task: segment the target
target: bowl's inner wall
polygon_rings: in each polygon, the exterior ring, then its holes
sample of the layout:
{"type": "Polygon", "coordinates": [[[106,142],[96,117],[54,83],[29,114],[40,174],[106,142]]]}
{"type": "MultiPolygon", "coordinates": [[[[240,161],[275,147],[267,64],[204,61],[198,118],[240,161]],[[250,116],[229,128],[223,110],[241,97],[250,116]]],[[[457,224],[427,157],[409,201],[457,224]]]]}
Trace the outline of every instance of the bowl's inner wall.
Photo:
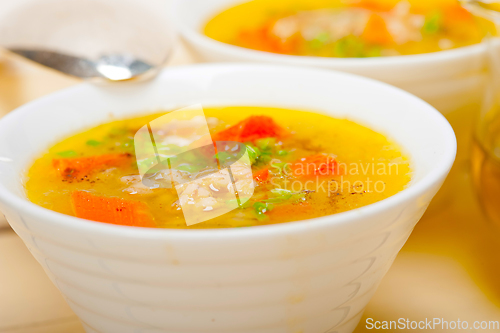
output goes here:
{"type": "Polygon", "coordinates": [[[206,105],[254,105],[286,107],[318,111],[337,117],[350,119],[384,134],[401,145],[406,153],[410,155],[414,172],[413,185],[420,181],[446,159],[454,145],[447,122],[432,107],[410,95],[386,85],[340,73],[282,67],[230,65],[226,66],[216,65],[167,70],[154,81],[142,83],[131,83],[98,87],[86,84],[57,93],[24,106],[0,121],[0,183],[13,193],[24,198],[23,176],[35,157],[59,140],[80,130],[117,118],[121,118],[138,114],[178,108],[198,103],[206,105]]]}

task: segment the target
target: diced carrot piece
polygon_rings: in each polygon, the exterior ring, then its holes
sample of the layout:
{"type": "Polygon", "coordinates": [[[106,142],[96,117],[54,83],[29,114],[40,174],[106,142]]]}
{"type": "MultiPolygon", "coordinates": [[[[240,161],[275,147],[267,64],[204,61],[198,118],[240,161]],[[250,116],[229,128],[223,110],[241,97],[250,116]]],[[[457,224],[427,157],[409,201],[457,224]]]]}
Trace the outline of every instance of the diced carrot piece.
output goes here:
{"type": "Polygon", "coordinates": [[[265,168],[267,169],[263,169],[255,173],[254,172],[253,179],[259,183],[261,183],[266,182],[269,178],[269,169],[265,168]]]}
{"type": "Polygon", "coordinates": [[[392,44],[393,40],[392,36],[388,29],[385,21],[383,17],[378,14],[372,14],[369,19],[367,23],[364,31],[361,37],[367,42],[372,44],[385,45],[392,44]]]}
{"type": "MultiPolygon", "coordinates": [[[[286,164],[289,169],[285,171],[298,178],[302,178],[316,176],[326,176],[339,175],[344,173],[344,171],[336,160],[336,156],[331,154],[320,154],[302,158],[292,163],[286,164]]],[[[260,170],[253,175],[254,180],[261,183],[269,180],[270,175],[268,167],[264,169],[260,170]]]]}
{"type": "Polygon", "coordinates": [[[154,227],[156,226],[150,214],[149,214],[147,205],[142,202],[127,200],[119,198],[109,197],[97,196],[85,191],[74,191],[71,196],[74,212],[77,217],[94,221],[120,225],[142,227],[154,227]]]}
{"type": "Polygon", "coordinates": [[[293,175],[299,178],[303,177],[314,176],[326,176],[337,175],[342,172],[340,169],[337,161],[335,155],[327,154],[320,154],[311,156],[299,159],[299,160],[291,164],[290,168],[293,175]]]}
{"type": "Polygon", "coordinates": [[[278,138],[282,138],[288,134],[286,130],[277,124],[271,117],[265,116],[252,116],[238,123],[223,131],[217,133],[212,137],[216,141],[235,141],[244,143],[245,142],[253,142],[258,139],[271,137],[278,138]]]}
{"type": "Polygon", "coordinates": [[[455,5],[451,5],[446,7],[444,11],[445,12],[444,17],[446,19],[451,22],[463,20],[461,21],[472,21],[473,19],[473,15],[467,10],[463,7],[457,4],[455,5]]]}
{"type": "Polygon", "coordinates": [[[277,20],[273,19],[268,21],[257,29],[242,31],[239,35],[238,40],[241,41],[241,46],[253,49],[269,52],[285,54],[294,54],[297,49],[299,41],[299,35],[294,35],[287,39],[283,39],[275,35],[273,31],[277,20]]]}
{"type": "Polygon", "coordinates": [[[53,161],[53,165],[64,179],[69,180],[79,180],[86,176],[91,174],[96,171],[111,167],[117,167],[129,162],[132,156],[131,154],[109,154],[105,155],[87,157],[54,159],[53,161]]]}

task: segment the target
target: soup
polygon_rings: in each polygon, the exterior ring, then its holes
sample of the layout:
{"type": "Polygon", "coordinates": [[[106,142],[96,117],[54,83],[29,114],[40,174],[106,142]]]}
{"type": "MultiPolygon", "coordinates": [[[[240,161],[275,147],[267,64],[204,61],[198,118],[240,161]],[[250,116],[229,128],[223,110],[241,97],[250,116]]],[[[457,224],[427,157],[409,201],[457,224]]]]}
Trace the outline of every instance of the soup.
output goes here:
{"type": "Polygon", "coordinates": [[[480,42],[484,34],[474,18],[454,0],[419,0],[407,1],[385,0],[354,0],[350,1],[330,0],[295,0],[285,1],[254,0],[229,9],[212,18],[204,28],[205,35],[220,42],[256,50],[289,55],[349,58],[391,56],[417,54],[441,51],[475,44],[480,42]]]}
{"type": "Polygon", "coordinates": [[[145,227],[170,228],[224,228],[257,226],[309,219],[343,212],[362,207],[385,199],[403,190],[412,179],[409,161],[398,145],[370,129],[345,119],[339,119],[313,112],[275,108],[238,106],[205,108],[206,123],[212,139],[218,144],[214,156],[207,147],[201,147],[197,156],[190,151],[181,164],[169,159],[169,166],[153,169],[155,154],[145,169],[152,169],[141,176],[141,171],[150,159],[139,150],[142,144],[138,140],[141,129],[147,128],[152,135],[168,132],[163,138],[165,145],[155,150],[177,149],[191,132],[177,123],[167,131],[168,124],[156,125],[155,120],[161,118],[163,114],[157,114],[110,122],[74,135],[54,145],[29,168],[25,185],[29,200],[43,207],[65,214],[106,223],[145,227]],[[239,150],[248,160],[248,169],[240,158],[226,168],[222,163],[234,151],[239,150]],[[186,218],[186,209],[192,209],[207,220],[191,225],[186,218]],[[145,182],[150,179],[182,179],[171,187],[145,182]],[[237,191],[236,202],[231,202],[232,191],[237,191]],[[230,146],[231,142],[243,142],[242,146],[230,146]],[[223,210],[229,206],[235,208],[223,210]],[[215,157],[217,164],[212,163],[215,157]]]}

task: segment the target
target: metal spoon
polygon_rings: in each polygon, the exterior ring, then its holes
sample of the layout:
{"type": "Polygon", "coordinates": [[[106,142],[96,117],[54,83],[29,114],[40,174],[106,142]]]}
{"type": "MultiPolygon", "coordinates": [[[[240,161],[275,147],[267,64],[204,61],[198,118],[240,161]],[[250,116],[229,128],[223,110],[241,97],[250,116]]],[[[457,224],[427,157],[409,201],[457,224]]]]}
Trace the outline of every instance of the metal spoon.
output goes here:
{"type": "Polygon", "coordinates": [[[47,50],[33,50],[17,48],[9,48],[8,50],[23,57],[38,63],[42,65],[73,76],[85,79],[100,78],[116,81],[128,80],[150,74],[152,74],[159,69],[145,62],[130,56],[118,54],[105,55],[100,57],[96,62],[89,59],[47,50]]]}
{"type": "Polygon", "coordinates": [[[45,0],[43,1],[32,1],[16,7],[8,13],[0,13],[0,46],[18,55],[63,73],[88,80],[99,81],[120,81],[153,76],[165,65],[172,52],[173,44],[173,32],[164,14],[168,11],[160,4],[156,7],[148,6],[141,1],[111,0],[45,0]]]}

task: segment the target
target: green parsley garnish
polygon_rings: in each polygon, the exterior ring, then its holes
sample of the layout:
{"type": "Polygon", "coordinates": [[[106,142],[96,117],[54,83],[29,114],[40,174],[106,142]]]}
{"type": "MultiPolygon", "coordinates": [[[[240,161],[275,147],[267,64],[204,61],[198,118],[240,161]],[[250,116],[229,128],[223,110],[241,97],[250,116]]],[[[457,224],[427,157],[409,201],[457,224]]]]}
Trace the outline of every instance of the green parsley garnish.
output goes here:
{"type": "Polygon", "coordinates": [[[95,147],[99,146],[102,143],[96,140],[88,140],[86,143],[87,145],[95,147]]]}
{"type": "Polygon", "coordinates": [[[57,153],[57,155],[58,155],[65,158],[75,157],[79,155],[74,151],[72,150],[67,150],[69,151],[65,151],[57,153]]]}
{"type": "Polygon", "coordinates": [[[256,215],[259,220],[269,219],[267,215],[264,215],[274,209],[274,205],[270,203],[260,202],[256,202],[253,206],[255,215],[256,215]]]}
{"type": "Polygon", "coordinates": [[[435,34],[439,32],[441,30],[443,22],[443,16],[441,12],[437,11],[435,11],[427,16],[424,25],[422,29],[423,32],[427,34],[435,34]]]}

